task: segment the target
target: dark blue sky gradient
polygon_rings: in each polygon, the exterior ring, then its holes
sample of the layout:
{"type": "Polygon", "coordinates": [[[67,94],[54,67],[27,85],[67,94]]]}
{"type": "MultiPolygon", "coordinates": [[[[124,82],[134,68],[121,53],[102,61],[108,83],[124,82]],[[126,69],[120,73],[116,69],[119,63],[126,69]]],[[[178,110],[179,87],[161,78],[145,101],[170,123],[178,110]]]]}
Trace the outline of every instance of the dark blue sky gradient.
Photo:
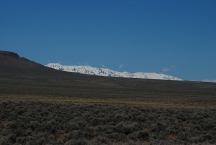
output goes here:
{"type": "Polygon", "coordinates": [[[216,80],[216,0],[0,0],[0,49],[16,51],[24,56],[44,64],[51,62],[59,62],[63,64],[87,64],[95,66],[105,66],[116,70],[136,72],[136,71],[153,72],[161,72],[192,80],[216,80]]]}

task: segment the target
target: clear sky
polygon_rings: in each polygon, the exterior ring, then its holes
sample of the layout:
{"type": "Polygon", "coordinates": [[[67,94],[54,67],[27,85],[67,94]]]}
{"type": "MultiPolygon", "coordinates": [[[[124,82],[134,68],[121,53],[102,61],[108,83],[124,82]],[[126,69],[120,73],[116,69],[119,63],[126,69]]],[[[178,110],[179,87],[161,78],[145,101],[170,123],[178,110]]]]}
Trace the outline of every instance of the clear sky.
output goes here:
{"type": "Polygon", "coordinates": [[[15,51],[24,56],[44,64],[51,62],[59,62],[63,64],[80,64],[98,66],[105,66],[117,70],[135,72],[139,71],[150,72],[161,72],[192,80],[216,80],[216,0],[0,0],[0,49],[15,51]]]}

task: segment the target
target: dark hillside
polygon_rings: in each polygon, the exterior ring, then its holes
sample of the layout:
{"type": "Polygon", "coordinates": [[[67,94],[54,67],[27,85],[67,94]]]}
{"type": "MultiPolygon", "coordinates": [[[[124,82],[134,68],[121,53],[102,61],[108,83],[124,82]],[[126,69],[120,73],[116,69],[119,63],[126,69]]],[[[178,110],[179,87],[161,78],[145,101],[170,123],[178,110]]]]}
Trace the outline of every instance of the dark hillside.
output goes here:
{"type": "Polygon", "coordinates": [[[0,51],[0,73],[17,73],[38,72],[44,72],[52,70],[44,67],[44,66],[29,60],[23,57],[21,57],[17,54],[13,52],[4,51],[0,51]]]}
{"type": "Polygon", "coordinates": [[[63,72],[51,69],[22,57],[15,53],[0,51],[0,95],[7,95],[9,94],[14,95],[29,95],[52,96],[84,97],[85,98],[115,98],[122,99],[126,98],[131,99],[141,100],[152,99],[161,99],[169,101],[170,100],[177,99],[182,99],[188,101],[196,101],[201,102],[206,101],[215,103],[216,97],[216,83],[191,82],[189,81],[173,81],[138,79],[115,78],[91,76],[72,73],[63,72]]]}

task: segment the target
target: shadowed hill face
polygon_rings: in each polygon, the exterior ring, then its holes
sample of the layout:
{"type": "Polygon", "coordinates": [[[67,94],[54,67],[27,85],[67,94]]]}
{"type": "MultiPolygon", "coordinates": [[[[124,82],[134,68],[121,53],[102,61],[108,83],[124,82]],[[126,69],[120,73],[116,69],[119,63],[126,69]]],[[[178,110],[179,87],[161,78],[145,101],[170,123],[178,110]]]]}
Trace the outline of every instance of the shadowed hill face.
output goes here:
{"type": "Polygon", "coordinates": [[[44,72],[50,70],[52,70],[45,67],[44,66],[29,60],[25,58],[21,57],[17,54],[12,52],[4,51],[0,51],[0,73],[17,73],[38,72],[44,72]]]}
{"type": "Polygon", "coordinates": [[[15,53],[0,51],[0,96],[4,94],[36,95],[49,96],[59,96],[80,97],[84,97],[91,98],[89,97],[104,98],[137,98],[141,99],[146,98],[165,98],[169,101],[169,98],[184,98],[186,99],[191,98],[202,99],[200,100],[206,99],[210,97],[216,100],[216,83],[200,83],[196,82],[176,81],[153,80],[141,79],[113,78],[107,77],[101,77],[85,75],[78,74],[59,71],[49,68],[37,63],[22,57],[15,53]]]}

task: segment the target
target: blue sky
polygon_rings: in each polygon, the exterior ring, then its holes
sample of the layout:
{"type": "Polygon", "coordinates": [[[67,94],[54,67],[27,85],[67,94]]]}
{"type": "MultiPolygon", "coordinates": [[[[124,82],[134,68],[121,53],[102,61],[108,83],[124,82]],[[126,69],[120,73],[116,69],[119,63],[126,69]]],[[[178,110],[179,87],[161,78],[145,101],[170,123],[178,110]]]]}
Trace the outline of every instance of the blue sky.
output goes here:
{"type": "Polygon", "coordinates": [[[24,56],[44,64],[51,62],[59,62],[63,64],[86,64],[96,66],[105,66],[116,70],[136,72],[136,71],[153,72],[161,72],[192,80],[216,80],[216,0],[108,0],[27,0],[0,0],[0,49],[15,51],[24,56]]]}

